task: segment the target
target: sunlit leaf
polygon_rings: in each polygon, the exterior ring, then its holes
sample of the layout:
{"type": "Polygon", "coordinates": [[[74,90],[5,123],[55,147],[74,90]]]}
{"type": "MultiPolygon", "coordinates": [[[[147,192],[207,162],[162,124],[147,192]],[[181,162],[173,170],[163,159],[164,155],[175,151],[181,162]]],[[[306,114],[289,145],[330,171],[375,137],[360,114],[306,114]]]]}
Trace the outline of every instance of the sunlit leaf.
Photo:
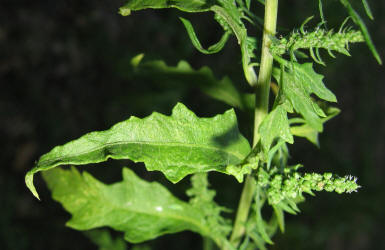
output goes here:
{"type": "MultiPolygon", "coordinates": [[[[162,235],[188,230],[196,232],[206,236],[211,237],[211,230],[208,226],[203,214],[200,211],[189,204],[178,199],[171,194],[168,190],[158,183],[154,182],[150,183],[142,180],[134,174],[132,170],[125,168],[123,170],[123,181],[107,185],[99,181],[85,171],[81,175],[74,167],[70,170],[65,170],[57,168],[43,173],[43,176],[49,188],[52,192],[53,199],[61,203],[66,210],[73,216],[67,223],[67,226],[79,230],[88,230],[107,226],[124,233],[125,240],[134,243],[138,243],[158,237],[162,235]]],[[[218,238],[213,238],[218,243],[218,238]]]]}
{"type": "Polygon", "coordinates": [[[239,163],[246,157],[250,150],[250,146],[248,142],[239,132],[234,111],[230,110],[221,115],[210,118],[200,118],[179,102],[174,108],[171,116],[166,116],[156,112],[143,119],[134,117],[114,125],[111,129],[100,132],[92,132],[66,144],[55,148],[41,157],[34,168],[26,174],[26,184],[36,197],[38,196],[33,183],[33,175],[38,172],[47,170],[60,165],[80,165],[103,162],[110,158],[115,159],[129,159],[135,162],[144,162],[147,169],[151,171],[156,170],[160,171],[172,182],[177,182],[189,174],[214,170],[224,172],[226,165],[239,163]]]}

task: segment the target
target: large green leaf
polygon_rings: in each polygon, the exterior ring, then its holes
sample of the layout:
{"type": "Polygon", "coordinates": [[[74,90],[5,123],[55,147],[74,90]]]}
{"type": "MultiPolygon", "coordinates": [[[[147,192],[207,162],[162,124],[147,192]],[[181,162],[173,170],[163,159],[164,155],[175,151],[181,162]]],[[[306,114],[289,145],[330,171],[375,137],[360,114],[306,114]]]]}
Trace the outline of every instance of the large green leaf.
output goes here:
{"type": "Polygon", "coordinates": [[[152,8],[150,9],[176,8],[186,12],[200,12],[209,11],[211,6],[212,6],[217,2],[214,0],[128,0],[124,6],[120,8],[120,13],[125,16],[129,15],[133,11],[134,11],[152,8]]]}
{"type": "Polygon", "coordinates": [[[250,146],[248,142],[239,132],[234,111],[230,110],[221,115],[210,118],[200,118],[179,102],[174,108],[170,117],[155,112],[147,118],[141,119],[134,117],[114,125],[111,129],[100,132],[92,132],[66,144],[55,148],[41,157],[34,168],[26,174],[26,184],[36,197],[39,197],[33,185],[33,176],[36,172],[48,170],[59,165],[81,165],[102,162],[110,158],[115,159],[129,159],[135,162],[144,162],[148,170],[160,170],[171,182],[177,182],[189,174],[213,170],[225,172],[225,165],[240,163],[250,151],[250,146]]]}
{"type": "Polygon", "coordinates": [[[67,226],[79,230],[88,230],[107,226],[124,233],[125,240],[133,243],[137,243],[156,238],[162,235],[188,230],[196,232],[209,237],[219,244],[221,236],[212,234],[204,216],[199,209],[195,208],[191,205],[178,199],[171,194],[168,190],[158,183],[154,182],[150,183],[142,180],[134,174],[134,172],[127,168],[123,169],[123,181],[108,185],[99,181],[86,172],[80,174],[74,167],[70,170],[65,170],[58,168],[44,172],[43,176],[49,188],[52,192],[53,199],[61,203],[66,210],[73,216],[67,223],[67,226]]]}

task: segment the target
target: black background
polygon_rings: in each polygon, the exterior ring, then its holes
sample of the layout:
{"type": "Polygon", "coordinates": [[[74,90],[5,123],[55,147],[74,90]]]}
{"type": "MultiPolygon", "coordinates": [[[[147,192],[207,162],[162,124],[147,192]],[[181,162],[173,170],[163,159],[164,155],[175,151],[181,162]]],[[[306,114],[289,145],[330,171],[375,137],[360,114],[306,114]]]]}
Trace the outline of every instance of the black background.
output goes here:
{"type": "MultiPolygon", "coordinates": [[[[0,162],[0,248],[5,250],[22,249],[98,249],[95,245],[80,232],[64,227],[70,216],[56,203],[50,199],[49,193],[41,178],[37,177],[35,182],[43,200],[38,202],[25,187],[24,176],[38,158],[55,146],[77,138],[87,132],[106,129],[132,115],[143,117],[155,110],[168,114],[177,101],[183,102],[200,116],[211,116],[230,107],[204,96],[198,89],[181,85],[180,88],[168,88],[167,83],[136,81],[126,76],[130,58],[143,51],[148,59],[163,59],[172,66],[180,60],[188,60],[194,68],[210,65],[218,79],[227,74],[242,89],[247,89],[247,85],[242,78],[239,52],[235,39],[231,40],[221,53],[209,56],[200,54],[193,48],[181,23],[177,18],[181,15],[191,20],[206,46],[220,38],[220,29],[210,14],[194,15],[171,10],[137,12],[128,17],[118,15],[117,10],[125,1],[111,0],[107,1],[61,0],[51,1],[1,0],[0,5],[0,162]]],[[[337,96],[342,113],[326,124],[325,133],[320,136],[321,150],[304,140],[297,138],[295,147],[291,147],[291,161],[304,163],[306,171],[332,171],[341,175],[350,174],[357,176],[362,187],[358,193],[347,195],[320,193],[300,205],[302,212],[299,216],[288,216],[285,235],[278,233],[274,238],[275,244],[271,249],[385,249],[384,231],[385,181],[384,177],[385,123],[385,69],[377,64],[364,44],[351,45],[352,58],[340,55],[333,61],[325,54],[328,67],[316,66],[318,72],[325,74],[325,83],[337,96]]],[[[306,17],[317,13],[317,1],[280,1],[278,26],[282,35],[299,26],[306,17]]],[[[375,18],[374,22],[364,17],[381,57],[385,60],[385,1],[370,1],[375,18]]],[[[218,194],[217,201],[235,210],[241,186],[229,177],[213,174],[210,179],[218,194]]],[[[164,237],[149,243],[153,249],[200,249],[200,237],[189,231],[164,237]]],[[[127,161],[108,161],[109,168],[84,167],[108,183],[120,180],[122,166],[135,165],[127,161]]],[[[325,12],[329,27],[340,24],[347,14],[337,1],[327,1],[325,12]]],[[[143,178],[164,182],[179,198],[186,199],[182,191],[188,187],[188,179],[173,188],[159,173],[145,173],[141,167],[133,167],[143,178]]],[[[262,13],[262,6],[255,1],[256,13],[262,13]]],[[[248,125],[242,127],[244,135],[249,135],[248,125]]],[[[357,9],[365,16],[358,0],[357,9]]]]}

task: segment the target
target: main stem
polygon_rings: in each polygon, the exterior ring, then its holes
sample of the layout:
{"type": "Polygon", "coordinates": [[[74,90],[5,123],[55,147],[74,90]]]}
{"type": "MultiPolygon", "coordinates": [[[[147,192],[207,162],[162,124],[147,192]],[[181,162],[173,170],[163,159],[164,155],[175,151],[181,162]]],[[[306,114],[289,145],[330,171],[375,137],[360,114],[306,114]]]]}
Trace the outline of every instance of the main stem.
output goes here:
{"type": "MultiPolygon", "coordinates": [[[[258,80],[255,89],[256,102],[255,109],[254,128],[253,147],[256,146],[260,139],[260,135],[258,130],[261,123],[268,113],[270,84],[273,65],[273,58],[270,53],[269,48],[272,42],[271,37],[275,35],[276,31],[277,16],[278,10],[278,0],[265,0],[265,13],[261,61],[258,80]]],[[[255,189],[255,185],[253,182],[253,178],[249,175],[246,179],[241,196],[232,233],[230,240],[233,246],[237,248],[243,235],[245,234],[245,224],[247,220],[255,189]]]]}

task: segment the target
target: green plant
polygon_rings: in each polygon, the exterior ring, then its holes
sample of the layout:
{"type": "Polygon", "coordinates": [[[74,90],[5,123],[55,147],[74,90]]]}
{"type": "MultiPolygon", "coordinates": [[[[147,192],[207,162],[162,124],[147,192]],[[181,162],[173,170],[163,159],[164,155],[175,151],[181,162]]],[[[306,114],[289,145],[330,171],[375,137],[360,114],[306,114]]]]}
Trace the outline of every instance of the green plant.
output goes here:
{"type": "MultiPolygon", "coordinates": [[[[189,230],[199,233],[205,238],[204,249],[212,249],[216,246],[222,249],[265,249],[267,244],[272,244],[271,238],[278,229],[284,231],[284,213],[299,213],[297,204],[304,201],[304,192],[314,196],[314,191],[354,192],[360,187],[352,176],[340,177],[330,173],[300,173],[300,164],[292,166],[288,165],[289,152],[288,145],[294,143],[294,136],[304,137],[318,146],[318,134],[322,132],[324,123],[340,112],[329,104],[337,98],[323,83],[323,76],[314,71],[311,59],[320,64],[324,64],[319,50],[326,50],[333,58],[335,51],[349,56],[348,47],[349,43],[366,42],[377,61],[381,61],[362,20],[348,0],[339,0],[348,12],[350,19],[358,26],[358,30],[346,26],[347,19],[342,23],[338,32],[327,29],[321,0],[319,4],[321,22],[311,31],[304,29],[311,18],[307,19],[300,28],[283,38],[276,37],[278,0],[254,1],[255,8],[265,8],[265,15],[263,19],[253,14],[250,0],[215,0],[198,1],[131,0],[119,10],[122,15],[128,15],[133,11],[149,8],[174,8],[188,12],[214,12],[215,19],[225,31],[219,42],[206,49],[202,46],[190,22],[186,18],[181,19],[194,46],[202,53],[210,54],[219,52],[231,36],[235,36],[240,47],[244,76],[254,93],[250,94],[239,92],[229,78],[216,79],[209,68],[195,70],[183,60],[175,67],[167,66],[163,61],[144,61],[142,53],[132,59],[133,72],[139,77],[149,75],[154,77],[167,75],[168,80],[182,78],[199,86],[208,95],[254,116],[253,136],[251,144],[239,131],[234,109],[210,118],[199,118],[183,104],[177,103],[170,116],[155,113],[143,119],[133,117],[115,125],[107,131],[89,133],[78,139],[54,149],[40,158],[36,165],[26,176],[26,184],[35,196],[39,198],[33,184],[33,175],[41,170],[54,199],[60,202],[73,217],[66,225],[78,230],[88,230],[106,226],[124,232],[124,239],[132,243],[139,243],[170,233],[189,230]],[[86,172],[80,173],[74,168],[67,170],[55,167],[62,165],[80,165],[103,162],[109,159],[129,159],[135,162],[144,162],[147,171],[160,170],[173,184],[191,174],[191,188],[186,191],[190,199],[187,203],[175,197],[163,186],[155,182],[150,183],[142,180],[126,167],[123,171],[123,181],[109,185],[104,184],[86,172]],[[229,210],[214,202],[215,191],[209,189],[207,175],[211,170],[233,176],[244,185],[234,223],[221,215],[229,210]],[[258,39],[249,35],[247,26],[256,27],[262,23],[263,36],[260,51],[257,45],[258,39]],[[271,218],[267,219],[261,209],[272,208],[271,218]],[[270,89],[274,92],[274,100],[269,107],[270,89]],[[271,75],[275,78],[277,84],[271,82],[271,75]],[[259,74],[254,70],[259,66],[259,74]]],[[[124,247],[123,243],[106,238],[103,244],[124,247]]],[[[368,16],[372,18],[368,4],[363,0],[363,5],[368,16]]]]}

